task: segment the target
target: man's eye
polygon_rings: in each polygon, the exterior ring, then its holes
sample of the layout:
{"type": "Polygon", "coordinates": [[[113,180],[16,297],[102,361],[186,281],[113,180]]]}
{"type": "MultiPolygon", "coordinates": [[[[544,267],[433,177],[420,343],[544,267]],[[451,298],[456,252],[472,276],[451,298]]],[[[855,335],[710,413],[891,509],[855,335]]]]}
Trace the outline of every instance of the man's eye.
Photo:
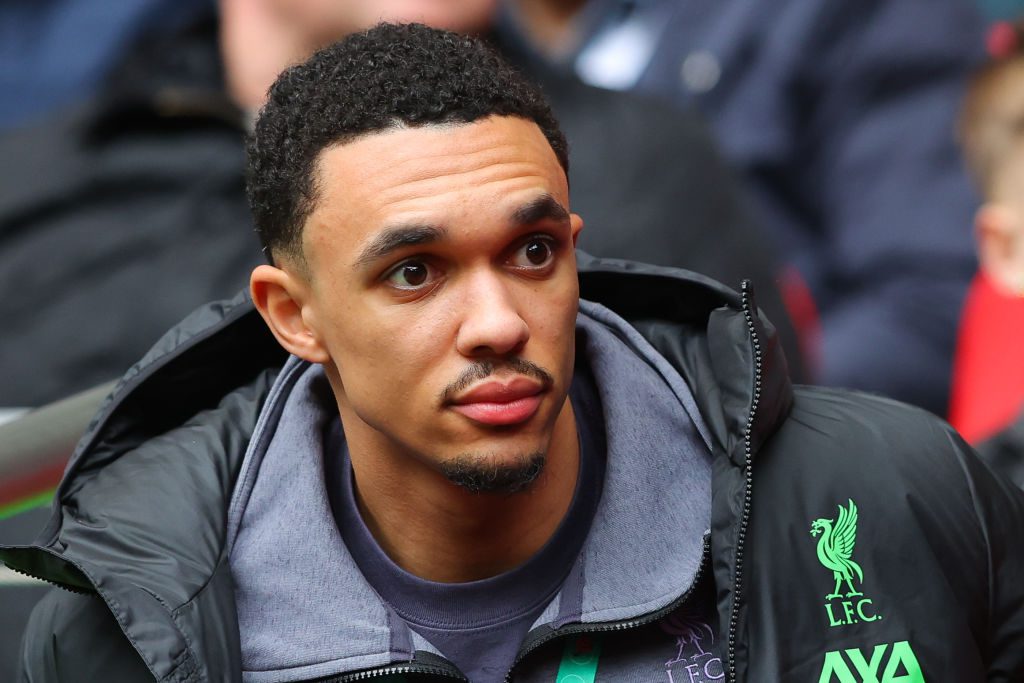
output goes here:
{"type": "Polygon", "coordinates": [[[532,238],[522,245],[514,254],[512,260],[512,264],[518,267],[534,269],[543,267],[547,265],[552,261],[554,254],[554,246],[550,239],[539,238],[532,238]]]}
{"type": "Polygon", "coordinates": [[[418,261],[408,261],[399,265],[387,275],[386,281],[393,286],[400,289],[415,289],[421,287],[429,282],[433,278],[432,268],[425,263],[418,261]]]}

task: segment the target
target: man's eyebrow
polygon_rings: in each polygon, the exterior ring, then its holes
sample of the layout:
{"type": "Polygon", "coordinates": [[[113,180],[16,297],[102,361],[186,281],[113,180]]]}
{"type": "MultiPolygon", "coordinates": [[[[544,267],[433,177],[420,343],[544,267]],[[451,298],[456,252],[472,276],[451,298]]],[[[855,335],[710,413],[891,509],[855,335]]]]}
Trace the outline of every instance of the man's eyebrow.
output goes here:
{"type": "Polygon", "coordinates": [[[539,222],[546,219],[562,222],[569,220],[569,212],[553,197],[549,194],[545,194],[526,204],[516,209],[512,216],[513,223],[527,225],[539,222]]]}
{"type": "Polygon", "coordinates": [[[430,225],[404,225],[385,229],[375,237],[362,251],[356,262],[360,266],[366,265],[404,247],[431,243],[443,239],[446,235],[446,231],[442,228],[430,225]]]}

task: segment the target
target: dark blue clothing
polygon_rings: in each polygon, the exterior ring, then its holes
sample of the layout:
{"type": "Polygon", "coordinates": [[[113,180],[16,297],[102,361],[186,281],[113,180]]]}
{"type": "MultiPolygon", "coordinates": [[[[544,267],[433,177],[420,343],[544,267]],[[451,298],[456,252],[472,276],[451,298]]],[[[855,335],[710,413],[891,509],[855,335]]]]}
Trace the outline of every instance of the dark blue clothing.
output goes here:
{"type": "Polygon", "coordinates": [[[201,12],[212,10],[214,0],[6,0],[0,4],[0,87],[5,94],[0,100],[0,129],[21,125],[92,94],[129,47],[143,35],[157,31],[163,34],[173,31],[201,12]]]}
{"type": "Polygon", "coordinates": [[[501,680],[511,668],[524,638],[562,585],[584,543],[596,510],[604,478],[605,454],[604,424],[599,400],[591,376],[577,369],[570,395],[576,418],[580,450],[580,467],[574,497],[565,517],[549,541],[525,563],[496,577],[465,583],[441,583],[424,580],[403,570],[386,555],[365,525],[355,502],[351,467],[340,421],[334,420],[328,432],[325,452],[340,457],[325,457],[325,474],[332,508],[342,537],[364,577],[384,601],[412,628],[455,664],[472,682],[501,680]]]}
{"type": "MultiPolygon", "coordinates": [[[[818,0],[591,0],[580,17],[584,43],[563,65],[593,82],[602,76],[594,64],[606,66],[608,85],[656,94],[705,112],[727,156],[747,175],[758,217],[786,260],[804,276],[817,305],[822,327],[818,381],[877,391],[944,412],[958,314],[975,262],[970,226],[976,203],[954,142],[954,121],[966,76],[983,55],[983,22],[973,0],[818,0]],[[599,45],[632,58],[594,60],[599,45]]],[[[517,32],[510,14],[501,26],[504,35],[517,32]]]]}

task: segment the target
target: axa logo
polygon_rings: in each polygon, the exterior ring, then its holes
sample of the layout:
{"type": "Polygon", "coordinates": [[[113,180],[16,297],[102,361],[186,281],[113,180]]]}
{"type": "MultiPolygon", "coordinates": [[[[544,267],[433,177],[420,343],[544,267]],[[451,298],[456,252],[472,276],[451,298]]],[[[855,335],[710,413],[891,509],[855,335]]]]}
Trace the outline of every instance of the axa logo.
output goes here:
{"type": "Polygon", "coordinates": [[[876,644],[868,657],[858,648],[826,652],[818,683],[926,683],[918,661],[908,641],[900,641],[895,643],[876,644]]]}
{"type": "Polygon", "coordinates": [[[850,498],[846,507],[839,505],[836,519],[820,518],[812,522],[810,534],[815,537],[819,537],[817,545],[817,556],[822,565],[833,573],[834,589],[825,596],[825,608],[831,628],[861,622],[872,622],[883,618],[875,609],[871,599],[867,597],[856,587],[864,582],[863,570],[853,558],[857,532],[858,511],[854,502],[850,498]]]}

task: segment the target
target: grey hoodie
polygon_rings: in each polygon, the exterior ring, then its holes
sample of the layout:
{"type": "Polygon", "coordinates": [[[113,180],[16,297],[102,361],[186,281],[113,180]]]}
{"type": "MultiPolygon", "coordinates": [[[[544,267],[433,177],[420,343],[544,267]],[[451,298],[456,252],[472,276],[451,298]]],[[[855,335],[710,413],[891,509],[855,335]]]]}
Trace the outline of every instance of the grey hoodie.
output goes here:
{"type": "MultiPolygon", "coordinates": [[[[327,421],[337,416],[321,369],[294,358],[289,360],[274,384],[245,457],[229,510],[228,541],[239,619],[244,680],[254,683],[298,681],[411,661],[415,651],[440,652],[408,627],[376,594],[359,571],[336,528],[324,483],[322,437],[327,421]]],[[[567,580],[534,625],[531,634],[575,622],[590,623],[622,621],[655,612],[689,592],[701,568],[705,535],[710,523],[710,440],[687,384],[632,326],[601,305],[581,301],[577,332],[594,375],[607,427],[607,467],[603,493],[589,534],[567,580]]]]}

